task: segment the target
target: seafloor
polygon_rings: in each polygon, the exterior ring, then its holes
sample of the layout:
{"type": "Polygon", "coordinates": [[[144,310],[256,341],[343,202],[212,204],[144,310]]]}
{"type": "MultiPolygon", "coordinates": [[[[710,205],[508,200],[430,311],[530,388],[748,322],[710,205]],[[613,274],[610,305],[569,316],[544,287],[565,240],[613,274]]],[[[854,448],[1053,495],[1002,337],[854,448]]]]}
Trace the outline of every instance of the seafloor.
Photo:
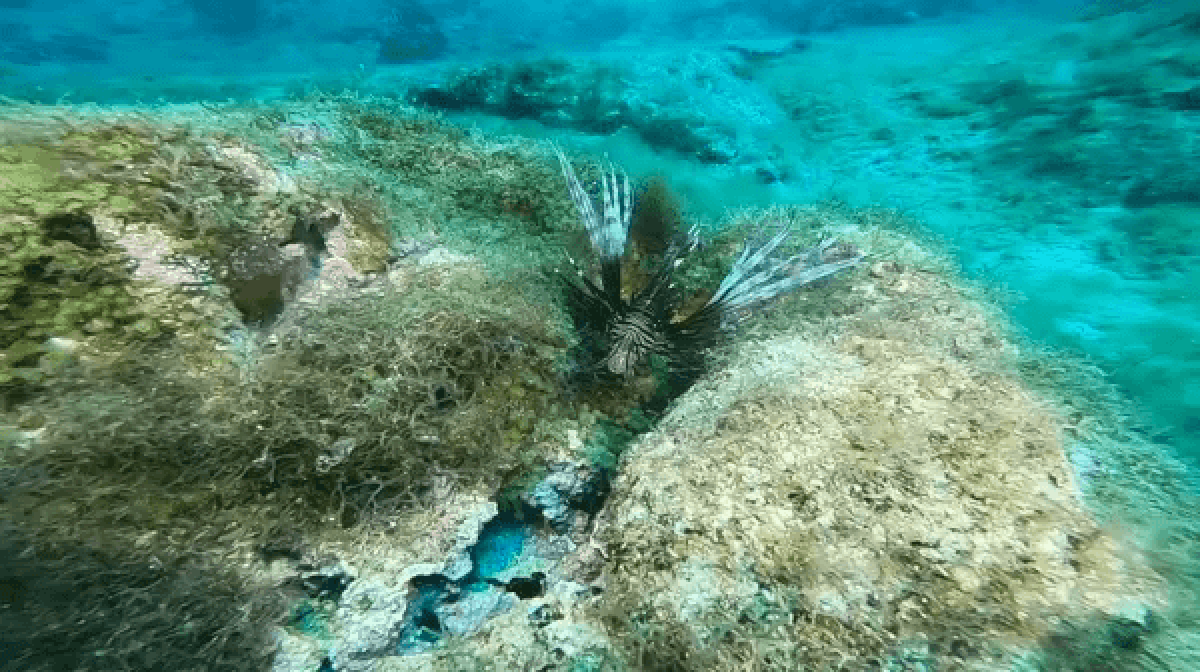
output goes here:
{"type": "MultiPolygon", "coordinates": [[[[315,82],[296,75],[274,100],[194,104],[168,101],[164,87],[212,86],[220,77],[124,82],[156,104],[74,103],[53,87],[0,105],[0,393],[0,640],[4,669],[545,670],[1200,670],[1197,490],[1187,463],[1196,437],[1196,53],[1196,13],[1096,13],[1069,25],[992,24],[997,33],[948,45],[929,24],[796,42],[727,43],[621,58],[619,49],[563,64],[534,59],[518,73],[487,66],[407,89],[413,73],[386,69],[315,82]],[[861,267],[765,306],[710,354],[708,371],[688,389],[670,389],[660,369],[608,385],[580,384],[571,367],[579,345],[554,275],[587,245],[547,136],[558,139],[590,180],[604,152],[641,182],[658,173],[707,240],[680,272],[680,288],[701,298],[718,283],[745,239],[769,223],[793,226],[799,245],[830,234],[868,255],[861,267]],[[580,81],[625,104],[578,103],[580,81]],[[518,120],[503,103],[520,80],[528,96],[518,120]],[[693,78],[682,88],[661,84],[666,70],[693,78]]],[[[112,81],[72,89],[83,99],[122,89],[112,81]]],[[[266,85],[230,75],[253,95],[266,85]]]]}

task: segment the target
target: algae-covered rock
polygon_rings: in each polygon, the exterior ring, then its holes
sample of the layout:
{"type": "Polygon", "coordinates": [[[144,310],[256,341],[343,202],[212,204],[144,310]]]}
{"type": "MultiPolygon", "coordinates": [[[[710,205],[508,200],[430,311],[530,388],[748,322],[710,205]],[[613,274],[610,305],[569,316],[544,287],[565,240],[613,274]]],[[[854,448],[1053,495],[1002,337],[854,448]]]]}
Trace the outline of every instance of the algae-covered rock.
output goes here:
{"type": "MultiPolygon", "coordinates": [[[[555,386],[557,361],[565,343],[552,306],[530,303],[538,288],[494,273],[464,251],[433,244],[398,261],[392,254],[393,225],[384,189],[323,173],[320,181],[293,171],[270,133],[273,111],[229,112],[214,130],[202,114],[79,116],[27,107],[0,112],[0,242],[6,254],[0,277],[5,318],[0,459],[5,524],[13,520],[21,534],[6,529],[0,551],[0,581],[22,595],[46,595],[18,603],[17,659],[27,670],[84,669],[95,654],[132,669],[264,669],[274,653],[272,629],[287,623],[319,635],[336,595],[290,594],[297,577],[309,576],[337,538],[358,549],[379,532],[399,536],[399,546],[372,545],[376,555],[401,547],[388,562],[444,561],[454,537],[438,536],[435,504],[449,506],[459,492],[482,498],[536,462],[546,438],[540,424],[562,421],[565,407],[555,386]],[[58,634],[67,622],[75,633],[68,642],[58,634]]],[[[484,152],[464,139],[407,132],[390,140],[468,154],[484,152]]],[[[375,580],[369,563],[357,563],[362,585],[375,580]]],[[[434,184],[445,193],[462,187],[434,184]]]]}
{"type": "Polygon", "coordinates": [[[146,119],[47,121],[11,126],[0,159],[0,243],[6,246],[2,303],[37,305],[33,322],[5,323],[7,371],[37,369],[0,427],[0,581],[15,598],[17,659],[29,671],[85,667],[96,655],[131,668],[457,670],[803,669],[807,666],[982,668],[1011,661],[1065,623],[1106,622],[1115,646],[1137,648],[1155,629],[1164,587],[1137,554],[1092,520],[1080,503],[1080,485],[1064,455],[1059,412],[1014,372],[1019,351],[998,314],[976,299],[889,214],[821,206],[743,215],[681,275],[681,287],[701,286],[765,219],[837,234],[876,259],[870,269],[779,302],[747,322],[731,345],[711,352],[714,367],[655,422],[630,407],[646,395],[623,388],[594,394],[564,389],[564,360],[571,339],[546,276],[562,258],[562,233],[571,229],[570,199],[532,149],[470,138],[389,105],[339,100],[277,109],[226,109],[187,128],[146,119]],[[322,118],[324,171],[287,149],[288,116],[322,118]]]}
{"type": "Polygon", "coordinates": [[[610,553],[602,608],[609,631],[623,643],[627,658],[651,669],[679,660],[685,669],[735,669],[732,660],[751,661],[767,669],[819,669],[838,663],[860,669],[915,655],[931,666],[998,664],[1034,647],[1062,621],[1118,614],[1132,602],[1154,610],[1165,604],[1164,584],[1135,553],[1101,530],[1085,509],[1060,436],[1061,419],[1012,370],[1012,343],[991,315],[945,278],[912,265],[880,261],[845,294],[845,316],[819,313],[736,346],[725,365],[681,397],[661,424],[626,453],[599,533],[610,553]]]}
{"type": "Polygon", "coordinates": [[[451,72],[442,83],[412,88],[410,95],[415,102],[435,108],[456,111],[480,111],[510,119],[532,119],[551,127],[570,128],[594,134],[611,134],[623,128],[629,128],[651,147],[672,151],[707,164],[751,164],[767,155],[767,149],[734,128],[740,123],[751,127],[766,126],[780,112],[736,77],[734,59],[694,56],[665,62],[653,59],[628,64],[594,63],[579,65],[553,59],[488,65],[451,72]],[[694,95],[698,86],[706,89],[705,96],[694,95]]]}
{"type": "Polygon", "coordinates": [[[358,273],[381,273],[390,254],[390,237],[378,206],[348,197],[324,199],[313,185],[302,189],[252,144],[223,135],[194,134],[183,125],[134,117],[57,119],[18,107],[0,115],[5,140],[0,146],[0,249],[5,253],[0,275],[0,308],[4,313],[0,382],[12,395],[43,379],[34,366],[47,337],[75,337],[85,347],[112,352],[167,336],[210,351],[238,321],[259,322],[278,314],[308,277],[311,265],[327,258],[330,266],[349,265],[358,273]]]}
{"type": "MultiPolygon", "coordinates": [[[[823,225],[883,259],[845,285],[836,283],[791,299],[757,321],[719,360],[720,365],[674,403],[658,427],[622,450],[613,490],[600,513],[545,576],[546,592],[491,617],[484,635],[446,641],[445,647],[376,659],[378,670],[634,669],[768,669],[881,668],[1004,669],[1062,635],[1064,624],[1110,623],[1098,629],[1133,647],[1155,629],[1155,616],[1166,603],[1165,584],[1133,547],[1100,526],[1084,508],[1073,466],[1066,460],[1056,408],[1014,373],[1019,350],[998,314],[962,285],[916,241],[886,230],[899,222],[883,213],[811,208],[756,214],[823,225]]],[[[555,507],[575,482],[561,465],[528,490],[527,501],[556,519],[555,507]]]]}

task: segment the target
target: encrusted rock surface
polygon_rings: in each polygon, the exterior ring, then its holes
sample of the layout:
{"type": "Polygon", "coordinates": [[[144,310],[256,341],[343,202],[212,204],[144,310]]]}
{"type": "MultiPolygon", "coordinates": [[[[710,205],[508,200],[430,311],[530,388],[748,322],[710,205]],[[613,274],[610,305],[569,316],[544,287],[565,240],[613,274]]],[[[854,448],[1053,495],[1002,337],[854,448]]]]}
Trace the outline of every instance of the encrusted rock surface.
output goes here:
{"type": "Polygon", "coordinates": [[[885,261],[854,283],[849,314],[742,343],[725,366],[687,393],[659,427],[627,454],[601,527],[610,552],[606,604],[624,606],[632,622],[650,622],[677,638],[669,649],[716,661],[736,648],[722,633],[761,638],[756,660],[789,661],[789,665],[816,666],[840,659],[864,663],[911,655],[914,641],[928,665],[999,664],[1033,647],[1060,621],[1102,614],[1117,620],[1132,605],[1152,609],[1165,604],[1162,581],[1137,556],[1100,529],[1084,509],[1053,410],[1002,363],[1014,347],[985,312],[942,276],[885,261]]]}

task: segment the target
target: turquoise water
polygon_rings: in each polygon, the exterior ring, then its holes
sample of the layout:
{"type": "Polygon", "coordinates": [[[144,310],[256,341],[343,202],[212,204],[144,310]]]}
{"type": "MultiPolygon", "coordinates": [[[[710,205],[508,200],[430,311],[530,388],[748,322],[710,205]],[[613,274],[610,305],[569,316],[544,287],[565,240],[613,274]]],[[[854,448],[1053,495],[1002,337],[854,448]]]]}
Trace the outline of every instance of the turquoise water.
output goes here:
{"type": "MultiPolygon", "coordinates": [[[[194,104],[317,100],[323,93],[415,102],[467,127],[530,141],[553,140],[580,153],[606,155],[636,178],[665,174],[692,214],[718,227],[725,212],[741,207],[835,199],[859,206],[899,208],[950,249],[968,279],[990,288],[1031,343],[1091,361],[1130,404],[1137,436],[1200,470],[1200,88],[1200,13],[1187,2],[1060,3],[915,0],[908,2],[831,2],[531,3],[516,12],[509,1],[354,2],[267,0],[119,0],[103,3],[56,0],[0,0],[0,105],[62,105],[100,115],[108,107],[195,110],[194,104]]],[[[504,572],[521,552],[526,531],[515,525],[491,529],[476,549],[478,579],[504,572]]],[[[305,627],[316,627],[307,613],[293,615],[305,627]]]]}
{"type": "Polygon", "coordinates": [[[454,68],[560,59],[579,67],[600,61],[622,71],[619,87],[600,91],[635,109],[695,113],[689,123],[717,129],[719,162],[656,144],[652,134],[630,130],[639,120],[621,117],[608,126],[543,109],[457,104],[443,110],[454,120],[499,133],[560,140],[587,152],[606,153],[635,175],[667,174],[695,213],[716,218],[728,208],[833,197],[858,205],[881,204],[905,209],[952,244],[967,274],[1020,295],[1011,313],[1034,340],[1092,358],[1143,411],[1151,432],[1193,463],[1200,455],[1200,328],[1197,322],[1197,147],[1195,20],[1184,3],[1126,3],[1133,11],[1086,7],[979,3],[925,2],[903,12],[807,11],[799,1],[790,13],[769,2],[742,9],[638,10],[614,1],[589,8],[541,3],[517,25],[499,2],[362,3],[355,11],[328,2],[296,6],[285,2],[122,2],[115,5],[9,0],[0,9],[0,96],[45,103],[158,104],[177,102],[284,99],[325,91],[410,99],[418,88],[451,79],[454,68]]]}

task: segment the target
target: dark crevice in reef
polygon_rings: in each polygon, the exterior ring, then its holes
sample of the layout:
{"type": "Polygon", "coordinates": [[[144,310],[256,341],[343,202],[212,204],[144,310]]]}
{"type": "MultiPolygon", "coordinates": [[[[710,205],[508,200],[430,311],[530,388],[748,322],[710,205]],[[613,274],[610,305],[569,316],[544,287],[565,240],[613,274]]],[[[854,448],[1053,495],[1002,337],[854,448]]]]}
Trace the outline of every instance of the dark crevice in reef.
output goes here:
{"type": "MultiPolygon", "coordinates": [[[[595,594],[596,589],[577,581],[565,568],[610,491],[610,470],[589,463],[565,463],[552,464],[542,479],[514,495],[496,497],[506,504],[489,503],[489,509],[464,522],[458,532],[459,543],[435,571],[421,572],[421,566],[398,588],[387,582],[357,577],[339,564],[323,568],[297,563],[304,571],[287,583],[300,600],[293,609],[288,625],[301,632],[319,636],[329,619],[338,613],[340,638],[352,643],[363,642],[381,623],[392,622],[387,635],[367,649],[339,645],[322,669],[342,669],[348,661],[363,661],[393,655],[413,655],[437,649],[446,639],[473,636],[490,619],[533,599],[528,611],[531,622],[544,625],[559,617],[559,610],[539,599],[569,600],[595,594]]],[[[288,546],[273,550],[276,558],[292,558],[303,551],[288,546]]]]}
{"type": "MultiPolygon", "coordinates": [[[[576,549],[570,539],[589,527],[611,491],[611,469],[589,464],[563,463],[552,465],[547,476],[517,497],[496,497],[504,503],[493,517],[482,525],[475,543],[464,549],[470,569],[453,574],[453,568],[462,566],[451,559],[442,573],[416,576],[409,583],[408,606],[395,653],[402,655],[427,651],[445,637],[471,635],[491,617],[515,607],[520,601],[545,597],[558,583],[565,582],[583,592],[591,592],[584,586],[575,584],[559,570],[564,559],[576,549]]],[[[627,443],[635,435],[626,431],[620,443],[627,443]]]]}
{"type": "Polygon", "coordinates": [[[521,565],[535,562],[536,531],[533,525],[508,514],[498,514],[484,525],[475,544],[466,549],[471,563],[471,570],[458,578],[451,578],[447,572],[416,576],[408,582],[408,605],[395,652],[401,655],[427,651],[445,637],[471,635],[490,617],[513,608],[518,601],[544,595],[546,573],[539,571],[521,572],[521,565]]]}

